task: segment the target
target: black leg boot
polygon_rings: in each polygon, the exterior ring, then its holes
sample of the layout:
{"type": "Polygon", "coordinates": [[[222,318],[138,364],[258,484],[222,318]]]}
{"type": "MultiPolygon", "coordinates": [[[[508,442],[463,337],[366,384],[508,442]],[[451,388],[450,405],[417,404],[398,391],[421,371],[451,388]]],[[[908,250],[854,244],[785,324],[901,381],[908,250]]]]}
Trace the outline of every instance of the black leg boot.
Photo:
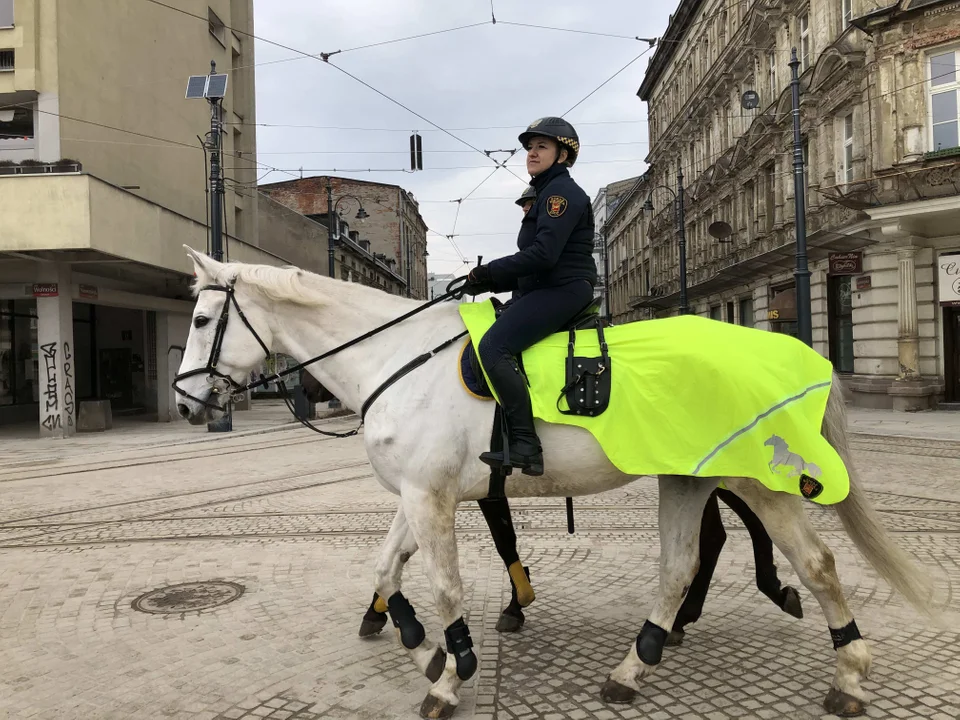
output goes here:
{"type": "MultiPolygon", "coordinates": [[[[506,417],[509,441],[509,467],[518,468],[526,475],[537,476],[544,474],[544,466],[541,445],[535,430],[531,402],[525,377],[513,357],[502,357],[491,367],[485,370],[495,390],[506,417]]],[[[504,462],[503,452],[488,452],[480,454],[480,460],[492,467],[502,467],[504,462]]]]}

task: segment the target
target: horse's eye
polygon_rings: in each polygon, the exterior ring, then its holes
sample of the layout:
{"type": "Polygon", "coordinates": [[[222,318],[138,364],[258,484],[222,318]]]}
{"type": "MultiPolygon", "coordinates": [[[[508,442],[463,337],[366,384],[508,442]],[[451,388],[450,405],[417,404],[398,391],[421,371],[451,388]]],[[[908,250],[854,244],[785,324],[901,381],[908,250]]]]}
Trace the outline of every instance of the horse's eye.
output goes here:
{"type": "Polygon", "coordinates": [[[197,316],[194,320],[194,328],[201,328],[207,325],[209,321],[209,318],[202,316],[197,316]]]}

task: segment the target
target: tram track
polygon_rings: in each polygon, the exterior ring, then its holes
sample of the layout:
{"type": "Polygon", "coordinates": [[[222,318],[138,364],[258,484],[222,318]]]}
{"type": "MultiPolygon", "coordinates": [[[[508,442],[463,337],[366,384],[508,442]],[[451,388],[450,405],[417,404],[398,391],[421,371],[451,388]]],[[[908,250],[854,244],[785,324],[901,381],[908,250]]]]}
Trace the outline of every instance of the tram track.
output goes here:
{"type": "Polygon", "coordinates": [[[216,450],[208,449],[199,449],[185,453],[176,445],[170,449],[179,454],[163,453],[133,458],[66,465],[37,466],[31,468],[36,474],[27,475],[11,473],[8,477],[0,471],[0,483],[35,480],[89,472],[122,469],[152,465],[158,465],[189,461],[197,459],[219,457],[228,455],[233,456],[270,449],[329,442],[327,438],[319,438],[310,436],[284,442],[278,442],[254,445],[247,443],[224,446],[218,444],[216,450]]]}
{"type": "MultiPolygon", "coordinates": [[[[372,472],[368,471],[330,480],[299,485],[292,487],[247,494],[225,498],[218,498],[204,502],[172,509],[167,508],[144,515],[138,515],[133,517],[83,522],[78,523],[69,529],[78,530],[141,521],[161,519],[160,516],[197,509],[215,504],[239,502],[340,483],[363,478],[372,477],[372,472]]],[[[347,463],[331,469],[319,471],[315,470],[300,474],[267,480],[250,482],[247,486],[269,482],[287,481],[302,477],[310,477],[364,466],[369,467],[367,461],[353,463],[347,463]]],[[[62,523],[57,523],[55,529],[49,529],[32,534],[3,539],[0,548],[7,547],[10,543],[27,540],[63,532],[62,523]]],[[[213,489],[182,494],[181,496],[215,491],[213,489]]],[[[43,528],[44,524],[39,524],[31,527],[43,528]]],[[[148,502],[143,500],[134,502],[148,502]]]]}

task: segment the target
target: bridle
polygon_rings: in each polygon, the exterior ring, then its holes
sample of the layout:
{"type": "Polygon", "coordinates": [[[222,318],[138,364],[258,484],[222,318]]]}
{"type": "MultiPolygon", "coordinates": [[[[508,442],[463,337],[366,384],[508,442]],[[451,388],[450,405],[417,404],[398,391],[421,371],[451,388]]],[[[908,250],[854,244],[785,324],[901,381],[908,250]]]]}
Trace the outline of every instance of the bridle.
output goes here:
{"type": "Polygon", "coordinates": [[[259,380],[241,385],[228,375],[220,372],[217,368],[232,304],[241,320],[260,345],[267,359],[271,352],[241,309],[235,295],[235,286],[213,284],[202,286],[198,292],[209,291],[225,292],[227,296],[218,319],[214,337],[207,363],[204,367],[193,369],[175,376],[172,386],[177,393],[209,409],[223,410],[223,406],[202,400],[188,393],[178,385],[181,380],[207,373],[213,395],[229,393],[235,398],[254,388],[276,382],[288,407],[298,421],[317,433],[337,437],[348,437],[357,434],[362,426],[369,407],[391,386],[402,377],[426,362],[448,346],[467,335],[468,331],[463,332],[409,362],[388,378],[366,399],[360,410],[361,422],[357,429],[347,433],[331,433],[318,429],[299,416],[289,398],[282,378],[338,353],[375,335],[446,300],[463,298],[467,275],[453,280],[447,286],[447,292],[417,308],[331,350],[285,370],[268,376],[261,374],[259,380]]]}
{"type": "Polygon", "coordinates": [[[231,304],[236,308],[237,314],[259,344],[268,359],[270,351],[241,309],[236,298],[235,289],[232,285],[211,285],[202,286],[198,292],[211,291],[225,292],[226,298],[216,324],[214,337],[207,363],[204,367],[197,368],[175,375],[173,389],[180,395],[196,402],[209,409],[222,410],[222,406],[202,400],[186,392],[177,384],[182,380],[206,373],[212,387],[212,393],[218,395],[227,392],[236,397],[249,389],[250,384],[241,386],[233,378],[217,369],[229,318],[229,312],[231,304]],[[225,381],[226,385],[221,385],[218,381],[225,381]]]}

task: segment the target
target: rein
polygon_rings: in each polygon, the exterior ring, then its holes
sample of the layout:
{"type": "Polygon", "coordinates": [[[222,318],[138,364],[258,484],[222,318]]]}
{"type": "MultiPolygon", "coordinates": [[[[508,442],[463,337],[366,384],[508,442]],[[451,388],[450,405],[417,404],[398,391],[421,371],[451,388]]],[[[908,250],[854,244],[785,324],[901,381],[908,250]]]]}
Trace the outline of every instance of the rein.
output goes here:
{"type": "Polygon", "coordinates": [[[241,385],[217,369],[228,320],[231,303],[236,309],[238,316],[257,341],[268,359],[270,351],[243,312],[238,303],[233,285],[205,285],[199,292],[210,290],[226,293],[227,297],[218,319],[213,342],[206,366],[187,371],[175,376],[172,386],[178,394],[194,401],[209,409],[222,410],[222,406],[202,400],[189,394],[177,384],[184,379],[205,373],[217,382],[211,382],[213,394],[229,393],[234,397],[255,388],[276,382],[282,398],[296,420],[306,427],[322,435],[338,438],[344,438],[357,435],[365,420],[365,416],[371,405],[390,387],[399,380],[428,361],[441,351],[467,335],[468,331],[463,332],[410,361],[378,386],[362,405],[360,413],[360,423],[356,429],[346,433],[328,432],[317,428],[297,413],[282,378],[290,375],[372,337],[442,302],[463,297],[463,288],[467,280],[466,276],[452,280],[447,286],[447,292],[423,305],[333,349],[278,373],[265,377],[261,372],[259,380],[241,385]]]}

